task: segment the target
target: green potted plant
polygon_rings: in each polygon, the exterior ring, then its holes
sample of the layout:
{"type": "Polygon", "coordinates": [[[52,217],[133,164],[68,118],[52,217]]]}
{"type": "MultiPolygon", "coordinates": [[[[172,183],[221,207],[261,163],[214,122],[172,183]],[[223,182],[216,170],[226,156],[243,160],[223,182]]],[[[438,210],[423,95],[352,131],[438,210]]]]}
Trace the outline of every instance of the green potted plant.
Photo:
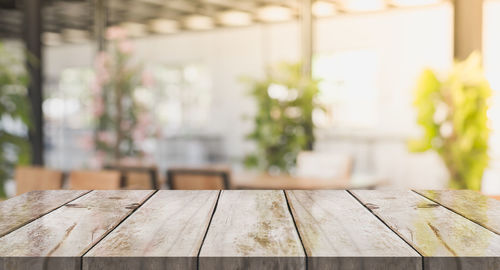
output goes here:
{"type": "Polygon", "coordinates": [[[304,77],[301,73],[301,64],[282,63],[273,68],[265,80],[246,79],[251,88],[250,93],[256,101],[258,109],[253,119],[255,129],[246,137],[256,143],[256,151],[246,156],[244,162],[247,167],[256,168],[270,172],[289,172],[294,168],[297,156],[300,151],[311,149],[315,139],[313,130],[314,126],[312,116],[314,110],[319,107],[315,100],[318,91],[318,81],[304,77]]]}
{"type": "Polygon", "coordinates": [[[450,73],[445,78],[440,78],[431,70],[425,70],[419,79],[414,104],[418,113],[418,123],[423,129],[423,137],[409,142],[409,150],[419,152],[433,150],[437,152],[442,159],[449,173],[450,179],[450,187],[460,189],[467,189],[480,190],[482,175],[489,162],[488,149],[489,133],[487,111],[489,107],[489,101],[492,91],[481,67],[481,56],[477,53],[473,53],[468,59],[462,62],[456,62],[450,73]]]}
{"type": "Polygon", "coordinates": [[[25,128],[29,127],[30,119],[30,109],[27,97],[28,74],[25,69],[24,62],[24,55],[14,52],[0,42],[0,120],[2,124],[0,124],[0,198],[6,196],[4,185],[7,180],[12,178],[14,167],[18,164],[28,164],[30,161],[30,148],[25,128]],[[22,128],[9,128],[9,126],[19,126],[22,128]]]}

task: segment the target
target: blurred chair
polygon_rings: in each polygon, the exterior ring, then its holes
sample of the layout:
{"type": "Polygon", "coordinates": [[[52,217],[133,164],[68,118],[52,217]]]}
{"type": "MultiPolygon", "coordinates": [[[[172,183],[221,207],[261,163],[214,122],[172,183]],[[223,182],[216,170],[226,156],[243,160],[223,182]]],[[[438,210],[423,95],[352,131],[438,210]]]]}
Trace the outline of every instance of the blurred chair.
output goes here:
{"type": "Polygon", "coordinates": [[[115,190],[120,189],[121,185],[121,175],[119,171],[111,170],[104,170],[102,171],[72,171],[69,176],[69,189],[78,190],[115,190]]]}
{"type": "Polygon", "coordinates": [[[14,176],[16,183],[16,194],[19,195],[30,191],[41,190],[56,190],[62,188],[63,178],[63,173],[60,171],[48,169],[42,167],[20,166],[15,169],[15,176],[14,176]]]}
{"type": "Polygon", "coordinates": [[[348,184],[350,180],[352,171],[353,160],[351,156],[347,154],[305,151],[300,153],[297,158],[297,169],[296,173],[298,177],[321,179],[328,179],[340,184],[348,184]]]}
{"type": "Polygon", "coordinates": [[[106,167],[106,169],[115,170],[121,172],[121,186],[127,189],[135,190],[152,189],[158,189],[159,183],[158,175],[156,166],[127,165],[111,165],[106,167]]]}
{"type": "Polygon", "coordinates": [[[497,200],[500,200],[500,195],[489,195],[489,197],[497,200]]]}
{"type": "Polygon", "coordinates": [[[229,185],[230,169],[226,167],[222,167],[217,167],[189,168],[171,168],[167,170],[167,183],[170,189],[189,190],[210,190],[229,189],[229,185]]]}

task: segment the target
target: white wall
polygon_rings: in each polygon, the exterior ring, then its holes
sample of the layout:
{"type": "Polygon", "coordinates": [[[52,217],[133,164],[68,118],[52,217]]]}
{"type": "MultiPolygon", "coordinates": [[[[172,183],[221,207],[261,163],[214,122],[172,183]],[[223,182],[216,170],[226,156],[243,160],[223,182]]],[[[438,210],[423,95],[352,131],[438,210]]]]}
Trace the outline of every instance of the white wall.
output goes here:
{"type": "MultiPolygon", "coordinates": [[[[374,162],[373,169],[362,163],[368,150],[348,139],[336,140],[334,131],[322,132],[317,149],[335,151],[340,148],[353,154],[360,160],[360,170],[380,173],[401,186],[429,188],[440,187],[446,178],[438,159],[432,155],[411,155],[407,153],[404,140],[411,134],[418,134],[411,102],[415,80],[424,67],[431,67],[440,70],[446,69],[452,63],[453,21],[452,7],[448,2],[435,6],[422,8],[390,10],[385,12],[354,15],[341,15],[336,17],[317,20],[315,32],[316,39],[315,52],[331,52],[363,48],[376,49],[380,58],[379,96],[380,122],[376,130],[366,131],[365,136],[374,133],[387,137],[395,137],[399,139],[376,141],[372,151],[374,162]],[[427,175],[423,176],[421,171],[426,171],[427,175]]],[[[202,62],[212,71],[213,101],[209,131],[224,135],[227,153],[232,157],[241,157],[253,146],[243,138],[251,129],[251,122],[242,120],[243,114],[251,114],[254,110],[253,102],[246,94],[248,89],[237,79],[241,76],[263,77],[267,65],[283,60],[298,61],[300,51],[299,26],[296,22],[268,25],[259,25],[241,28],[223,29],[204,32],[189,32],[168,36],[157,36],[136,40],[136,57],[144,62],[169,63],[173,64],[195,62],[202,62]]],[[[65,67],[90,66],[93,58],[93,47],[89,45],[72,45],[46,48],[45,53],[46,64],[45,71],[56,76],[65,67]]]]}
{"type": "Polygon", "coordinates": [[[487,0],[484,2],[483,23],[483,59],[485,70],[493,91],[493,96],[491,104],[491,108],[488,113],[491,124],[492,131],[490,141],[490,159],[489,169],[484,173],[482,190],[483,192],[496,195],[500,194],[500,108],[500,36],[498,30],[500,26],[500,0],[487,0]]]}
{"type": "Polygon", "coordinates": [[[373,172],[387,178],[392,183],[403,188],[443,188],[448,177],[439,157],[433,153],[409,154],[405,143],[410,136],[418,136],[420,130],[415,123],[415,112],[412,106],[413,94],[417,79],[423,69],[429,67],[441,72],[445,71],[451,66],[453,57],[453,12],[450,4],[443,4],[436,7],[393,11],[389,13],[381,13],[369,15],[348,16],[333,20],[328,20],[318,23],[317,52],[356,48],[372,48],[378,51],[381,64],[380,68],[379,87],[381,92],[379,97],[380,123],[374,131],[361,131],[365,135],[359,136],[360,131],[350,136],[362,137],[361,140],[354,140],[360,143],[353,143],[343,131],[340,135],[330,135],[330,142],[320,144],[329,151],[348,151],[356,157],[359,171],[373,172]],[[368,138],[374,141],[367,145],[368,138]]]}

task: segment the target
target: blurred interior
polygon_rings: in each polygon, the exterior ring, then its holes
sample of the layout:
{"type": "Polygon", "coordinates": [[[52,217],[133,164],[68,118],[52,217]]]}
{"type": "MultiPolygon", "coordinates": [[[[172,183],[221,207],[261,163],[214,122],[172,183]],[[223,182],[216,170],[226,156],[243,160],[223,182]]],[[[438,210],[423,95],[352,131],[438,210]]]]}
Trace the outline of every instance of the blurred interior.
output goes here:
{"type": "MultiPolygon", "coordinates": [[[[43,132],[31,138],[33,164],[50,172],[37,171],[34,165],[19,167],[5,184],[6,195],[11,196],[30,190],[62,188],[83,189],[192,189],[254,189],[379,188],[448,189],[449,174],[438,154],[432,151],[413,153],[408,150],[408,140],[421,134],[413,101],[418,78],[426,67],[444,73],[452,67],[454,59],[463,60],[474,51],[481,52],[485,73],[493,90],[488,117],[490,129],[489,164],[482,177],[481,192],[500,196],[500,105],[497,91],[500,87],[500,1],[494,0],[227,0],[39,0],[28,1],[0,0],[0,37],[5,46],[18,53],[39,49],[41,80],[32,79],[42,94],[40,111],[32,104],[35,114],[43,111],[43,118],[34,121],[34,127],[43,126],[43,132]],[[283,170],[272,166],[266,169],[244,167],[245,156],[257,149],[257,143],[246,137],[256,127],[252,117],[258,112],[257,102],[249,93],[251,88],[242,78],[264,79],[272,66],[282,62],[295,63],[300,62],[312,78],[319,79],[317,101],[324,109],[313,115],[315,142],[297,154],[293,169],[283,170]],[[100,74],[95,61],[101,51],[106,51],[112,42],[106,33],[114,29],[126,32],[132,62],[140,67],[141,86],[134,91],[133,97],[147,109],[140,120],[149,133],[131,136],[142,155],[121,158],[112,162],[102,158],[93,141],[96,135],[95,93],[92,89],[100,74]]],[[[19,128],[17,123],[2,119],[2,127],[19,128]]]]}

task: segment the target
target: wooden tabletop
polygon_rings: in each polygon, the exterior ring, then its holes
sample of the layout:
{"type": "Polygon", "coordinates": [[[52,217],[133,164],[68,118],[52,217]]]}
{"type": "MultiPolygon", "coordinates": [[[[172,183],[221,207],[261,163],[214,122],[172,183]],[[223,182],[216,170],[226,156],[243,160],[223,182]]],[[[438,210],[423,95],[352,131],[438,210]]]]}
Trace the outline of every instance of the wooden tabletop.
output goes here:
{"type": "Polygon", "coordinates": [[[119,191],[45,191],[31,192],[0,203],[0,270],[23,269],[111,269],[378,269],[500,269],[500,202],[471,191],[443,191],[289,190],[170,191],[123,190],[119,191]]]}

